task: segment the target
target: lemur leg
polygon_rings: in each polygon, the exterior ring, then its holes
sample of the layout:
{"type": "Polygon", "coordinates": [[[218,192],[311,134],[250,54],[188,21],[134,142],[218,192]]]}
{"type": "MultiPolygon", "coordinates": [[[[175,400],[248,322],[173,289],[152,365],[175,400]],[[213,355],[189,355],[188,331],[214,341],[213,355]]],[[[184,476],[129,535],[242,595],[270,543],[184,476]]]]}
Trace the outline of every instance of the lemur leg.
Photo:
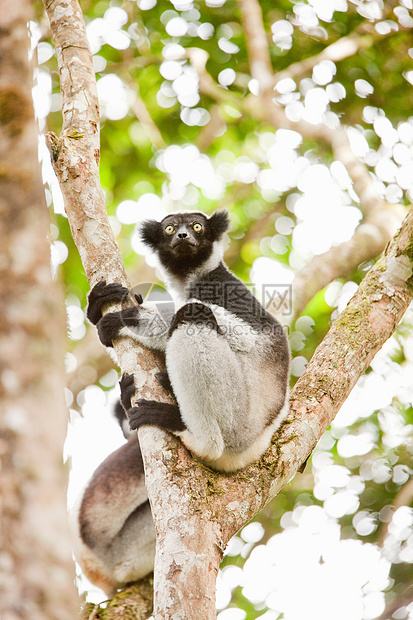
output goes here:
{"type": "Polygon", "coordinates": [[[75,543],[75,554],[86,576],[106,592],[110,593],[116,588],[128,582],[140,579],[152,571],[155,548],[155,535],[150,508],[146,492],[142,459],[138,442],[134,438],[108,456],[96,470],[88,484],[78,499],[71,513],[70,523],[75,543]]]}
{"type": "Polygon", "coordinates": [[[118,312],[108,313],[99,320],[97,324],[98,336],[103,345],[107,347],[113,347],[113,340],[119,337],[120,333],[123,328],[135,328],[139,327],[140,319],[139,320],[140,311],[139,307],[130,307],[118,312]]]}
{"type": "MultiPolygon", "coordinates": [[[[136,327],[139,323],[139,308],[135,306],[125,309],[119,312],[109,313],[102,318],[102,310],[105,305],[112,303],[125,302],[130,294],[129,290],[117,282],[106,284],[106,280],[102,280],[93,287],[89,294],[88,298],[87,317],[91,323],[97,326],[99,338],[104,346],[113,347],[112,341],[118,337],[120,332],[123,327],[136,327]]],[[[143,298],[139,295],[134,295],[138,304],[142,304],[143,298]]]]}
{"type": "Polygon", "coordinates": [[[136,406],[131,407],[131,398],[135,390],[133,375],[124,374],[120,382],[121,392],[121,402],[126,411],[130,426],[133,431],[143,425],[155,425],[165,429],[173,433],[179,434],[186,429],[181,417],[179,407],[176,405],[150,400],[141,399],[137,401],[136,406]]]}
{"type": "Polygon", "coordinates": [[[185,305],[177,312],[171,324],[166,351],[166,362],[168,372],[181,413],[182,419],[188,430],[182,433],[181,437],[186,446],[200,457],[209,461],[219,458],[225,448],[236,451],[240,448],[238,444],[239,428],[248,409],[248,400],[246,383],[239,357],[231,349],[211,309],[202,303],[194,302],[185,305]]]}

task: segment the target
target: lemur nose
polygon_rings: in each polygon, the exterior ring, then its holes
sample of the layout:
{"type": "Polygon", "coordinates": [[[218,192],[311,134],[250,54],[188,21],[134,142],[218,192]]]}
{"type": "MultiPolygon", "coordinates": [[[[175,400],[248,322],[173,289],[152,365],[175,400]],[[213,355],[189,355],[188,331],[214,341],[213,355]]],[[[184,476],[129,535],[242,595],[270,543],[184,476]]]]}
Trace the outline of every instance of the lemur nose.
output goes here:
{"type": "Polygon", "coordinates": [[[188,233],[183,231],[184,232],[178,232],[177,234],[178,238],[183,239],[188,237],[188,233]]]}

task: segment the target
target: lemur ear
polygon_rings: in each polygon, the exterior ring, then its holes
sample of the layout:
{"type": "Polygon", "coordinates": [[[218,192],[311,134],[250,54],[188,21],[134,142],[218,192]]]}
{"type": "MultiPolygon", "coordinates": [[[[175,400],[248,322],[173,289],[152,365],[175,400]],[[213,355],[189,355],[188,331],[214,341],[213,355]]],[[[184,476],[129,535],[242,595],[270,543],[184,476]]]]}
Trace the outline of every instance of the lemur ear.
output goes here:
{"type": "Polygon", "coordinates": [[[141,225],[139,231],[141,241],[153,249],[157,247],[162,238],[162,227],[161,223],[154,220],[145,220],[141,225]]]}
{"type": "Polygon", "coordinates": [[[210,217],[208,221],[208,227],[210,231],[210,236],[215,240],[219,240],[222,236],[230,227],[230,222],[229,215],[227,210],[221,210],[213,213],[210,217]]]}

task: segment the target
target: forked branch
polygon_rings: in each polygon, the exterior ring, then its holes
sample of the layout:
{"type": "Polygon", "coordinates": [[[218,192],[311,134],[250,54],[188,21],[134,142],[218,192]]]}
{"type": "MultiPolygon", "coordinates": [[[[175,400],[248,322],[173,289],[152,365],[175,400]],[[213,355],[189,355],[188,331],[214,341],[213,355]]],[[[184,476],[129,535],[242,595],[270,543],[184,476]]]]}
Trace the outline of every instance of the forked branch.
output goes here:
{"type": "MultiPolygon", "coordinates": [[[[157,532],[157,558],[155,564],[155,618],[184,617],[188,620],[215,618],[215,580],[223,550],[230,537],[267,503],[291,478],[310,453],[376,352],[392,333],[410,302],[413,258],[413,215],[409,214],[402,228],[377,266],[371,270],[348,307],[332,326],[291,395],[291,416],[274,438],[271,447],[257,464],[232,476],[219,474],[197,464],[179,441],[154,428],[145,427],[140,430],[139,437],[145,462],[146,480],[157,532]]],[[[98,119],[95,83],[82,15],[76,0],[56,0],[46,5],[58,54],[65,121],[62,136],[51,138],[54,166],[64,194],[66,210],[90,284],[102,278],[127,282],[119,250],[108,222],[102,192],[98,179],[98,119]]],[[[154,388],[153,370],[157,360],[125,339],[114,344],[122,370],[138,372],[142,396],[161,400],[161,393],[154,388]]]]}

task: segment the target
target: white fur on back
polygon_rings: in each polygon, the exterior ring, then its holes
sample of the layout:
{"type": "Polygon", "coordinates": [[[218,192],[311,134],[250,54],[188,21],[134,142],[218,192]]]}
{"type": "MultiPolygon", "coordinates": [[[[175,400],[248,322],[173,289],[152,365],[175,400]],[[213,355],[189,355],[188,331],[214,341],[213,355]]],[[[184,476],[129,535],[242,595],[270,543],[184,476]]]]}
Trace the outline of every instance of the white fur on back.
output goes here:
{"type": "Polygon", "coordinates": [[[230,471],[240,469],[258,458],[268,448],[273,434],[287,415],[288,407],[285,403],[281,411],[276,411],[280,387],[276,385],[272,363],[265,360],[265,348],[269,343],[266,336],[259,334],[245,322],[223,308],[209,305],[213,311],[219,325],[224,332],[224,336],[213,329],[192,323],[179,325],[167,343],[166,355],[167,369],[179,405],[182,418],[188,429],[179,435],[189,450],[204,462],[216,469],[230,471]]]}

